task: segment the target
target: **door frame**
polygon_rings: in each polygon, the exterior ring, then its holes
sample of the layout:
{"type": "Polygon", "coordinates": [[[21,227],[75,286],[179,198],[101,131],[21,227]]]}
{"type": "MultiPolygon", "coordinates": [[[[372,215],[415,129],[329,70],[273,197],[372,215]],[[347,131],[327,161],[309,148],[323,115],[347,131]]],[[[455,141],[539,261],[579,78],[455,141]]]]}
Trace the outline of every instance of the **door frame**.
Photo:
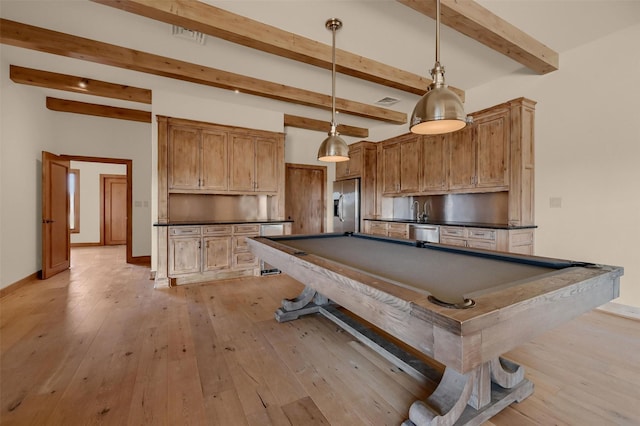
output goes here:
{"type": "MultiPolygon", "coordinates": [[[[134,264],[145,264],[151,261],[149,256],[142,256],[134,258],[132,254],[132,233],[133,229],[132,210],[133,205],[132,194],[132,165],[133,161],[129,159],[124,159],[100,157],[81,156],[64,154],[59,157],[71,161],[117,164],[122,164],[126,166],[127,196],[126,194],[127,224],[126,249],[126,262],[134,264]]],[[[101,228],[101,241],[103,231],[101,228]]]]}

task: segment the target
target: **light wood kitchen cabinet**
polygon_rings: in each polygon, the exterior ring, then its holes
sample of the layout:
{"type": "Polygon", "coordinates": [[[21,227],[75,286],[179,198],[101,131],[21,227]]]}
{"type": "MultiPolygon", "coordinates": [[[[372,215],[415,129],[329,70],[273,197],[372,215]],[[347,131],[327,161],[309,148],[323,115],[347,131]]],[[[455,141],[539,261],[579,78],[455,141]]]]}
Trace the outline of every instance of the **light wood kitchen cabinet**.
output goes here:
{"type": "Polygon", "coordinates": [[[416,193],[419,192],[420,180],[421,156],[421,135],[407,134],[389,141],[383,142],[381,146],[382,164],[382,191],[383,195],[390,195],[416,193]]]}
{"type": "Polygon", "coordinates": [[[203,260],[202,271],[205,272],[228,268],[231,266],[230,256],[231,250],[231,244],[230,237],[226,236],[219,237],[217,236],[203,236],[203,260]]]}
{"type": "Polygon", "coordinates": [[[509,176],[508,172],[509,160],[509,148],[510,138],[509,129],[510,125],[509,120],[509,109],[505,107],[501,107],[475,116],[474,120],[477,162],[475,187],[482,188],[507,189],[509,184],[509,176]]]}
{"type": "Polygon", "coordinates": [[[229,163],[230,175],[229,190],[239,192],[250,192],[275,193],[278,189],[278,152],[277,139],[230,133],[230,159],[229,163]]]}
{"type": "Polygon", "coordinates": [[[448,190],[466,190],[475,188],[476,168],[476,146],[474,138],[474,133],[472,127],[465,127],[464,129],[447,135],[446,136],[449,141],[449,150],[448,167],[449,171],[448,190]]]}
{"type": "Polygon", "coordinates": [[[180,126],[171,126],[169,131],[168,160],[168,178],[169,190],[225,191],[227,190],[227,133],[180,126]]]}
{"type": "Polygon", "coordinates": [[[457,246],[507,252],[517,253],[522,254],[533,255],[534,232],[534,228],[514,229],[500,229],[480,228],[453,226],[440,226],[440,243],[457,246]]]}
{"type": "Polygon", "coordinates": [[[166,160],[166,172],[159,171],[159,179],[166,178],[168,193],[241,194],[259,194],[276,195],[283,190],[284,168],[284,137],[278,133],[224,126],[179,119],[168,119],[161,116],[166,135],[158,143],[166,146],[166,158],[163,151],[164,146],[159,146],[159,160],[166,160]]]}
{"type": "Polygon", "coordinates": [[[426,195],[433,193],[440,194],[448,189],[448,175],[449,165],[448,161],[449,145],[446,135],[426,135],[422,137],[422,171],[420,183],[420,192],[426,195]]]}
{"type": "Polygon", "coordinates": [[[349,161],[336,162],[336,180],[340,180],[352,178],[361,177],[362,172],[363,158],[364,151],[362,145],[358,144],[353,144],[349,146],[349,161]]]}
{"type": "Polygon", "coordinates": [[[176,275],[196,273],[201,271],[201,247],[202,240],[201,233],[201,227],[196,226],[192,227],[169,227],[169,239],[168,244],[169,274],[176,275]]]}
{"type": "Polygon", "coordinates": [[[380,236],[408,239],[409,237],[409,226],[407,223],[395,222],[380,221],[366,220],[365,222],[364,233],[380,236]]]}

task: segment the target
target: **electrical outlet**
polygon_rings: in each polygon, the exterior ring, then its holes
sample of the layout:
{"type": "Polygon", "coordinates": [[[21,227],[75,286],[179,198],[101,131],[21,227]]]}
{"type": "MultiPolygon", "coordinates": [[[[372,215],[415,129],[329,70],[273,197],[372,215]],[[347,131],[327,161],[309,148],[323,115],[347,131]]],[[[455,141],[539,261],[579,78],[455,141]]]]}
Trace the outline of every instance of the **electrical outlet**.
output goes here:
{"type": "Polygon", "coordinates": [[[560,197],[550,197],[549,202],[549,206],[552,208],[561,208],[562,206],[562,198],[560,197]]]}

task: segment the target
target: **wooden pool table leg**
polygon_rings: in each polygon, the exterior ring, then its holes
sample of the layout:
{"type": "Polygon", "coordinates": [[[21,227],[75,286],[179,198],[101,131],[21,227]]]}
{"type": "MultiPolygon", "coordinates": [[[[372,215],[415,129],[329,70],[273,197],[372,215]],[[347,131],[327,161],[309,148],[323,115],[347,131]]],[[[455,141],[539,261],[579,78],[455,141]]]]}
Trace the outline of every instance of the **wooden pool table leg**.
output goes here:
{"type": "Polygon", "coordinates": [[[275,313],[275,317],[278,322],[285,322],[295,320],[304,315],[320,312],[319,311],[321,307],[328,304],[329,300],[315,290],[308,286],[306,286],[299,296],[294,299],[284,299],[280,308],[277,309],[275,313]]]}
{"type": "Polygon", "coordinates": [[[533,384],[524,378],[524,368],[510,361],[500,358],[496,358],[478,367],[464,375],[448,367],[435,391],[424,401],[415,401],[411,406],[409,412],[409,419],[404,422],[402,426],[469,425],[480,425],[513,402],[519,402],[533,393],[533,384]]]}

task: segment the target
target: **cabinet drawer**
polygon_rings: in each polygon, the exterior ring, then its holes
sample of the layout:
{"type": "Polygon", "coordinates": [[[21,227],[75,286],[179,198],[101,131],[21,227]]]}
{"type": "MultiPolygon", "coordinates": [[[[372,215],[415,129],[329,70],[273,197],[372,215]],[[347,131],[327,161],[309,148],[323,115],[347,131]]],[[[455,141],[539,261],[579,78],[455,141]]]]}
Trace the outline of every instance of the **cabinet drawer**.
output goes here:
{"type": "Polygon", "coordinates": [[[386,236],[387,234],[388,228],[387,223],[383,222],[370,222],[369,225],[369,232],[374,235],[381,235],[386,236]]]}
{"type": "Polygon", "coordinates": [[[452,227],[442,226],[440,229],[441,237],[455,237],[464,238],[466,235],[466,229],[462,227],[452,227]]]}
{"type": "Polygon", "coordinates": [[[251,253],[238,253],[233,255],[234,261],[234,267],[240,267],[238,268],[249,267],[254,267],[258,266],[258,259],[251,253]]]}
{"type": "Polygon", "coordinates": [[[480,240],[468,240],[467,243],[467,247],[474,248],[484,249],[489,250],[496,250],[497,246],[495,242],[494,241],[480,240]]]}
{"type": "Polygon", "coordinates": [[[234,236],[232,239],[232,248],[234,253],[248,252],[250,251],[249,247],[247,243],[247,238],[252,236],[250,235],[245,235],[247,236],[241,235],[243,236],[234,236]]]}
{"type": "Polygon", "coordinates": [[[208,226],[203,226],[203,233],[206,235],[231,235],[232,231],[232,227],[229,225],[206,225],[208,226]]]}
{"type": "Polygon", "coordinates": [[[408,226],[407,224],[399,223],[388,223],[388,232],[391,233],[391,232],[396,233],[408,233],[408,226]]]}
{"type": "Polygon", "coordinates": [[[254,224],[243,224],[239,225],[233,225],[233,233],[236,234],[254,234],[256,237],[259,233],[259,231],[260,225],[254,224]]]}
{"type": "Polygon", "coordinates": [[[496,240],[496,231],[489,229],[468,229],[468,238],[475,239],[494,241],[496,240]]]}
{"type": "Polygon", "coordinates": [[[195,236],[201,234],[201,226],[180,226],[178,227],[169,227],[169,236],[195,236]]]}
{"type": "Polygon", "coordinates": [[[466,247],[466,240],[457,238],[443,237],[440,238],[440,243],[445,244],[466,247]]]}

